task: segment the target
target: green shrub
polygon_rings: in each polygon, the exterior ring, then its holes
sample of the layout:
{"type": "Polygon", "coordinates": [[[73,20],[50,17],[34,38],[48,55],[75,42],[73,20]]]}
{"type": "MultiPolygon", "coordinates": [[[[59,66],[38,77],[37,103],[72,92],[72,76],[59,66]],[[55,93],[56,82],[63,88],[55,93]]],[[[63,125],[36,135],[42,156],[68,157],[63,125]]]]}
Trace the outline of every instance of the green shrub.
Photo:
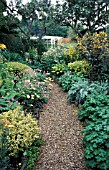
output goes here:
{"type": "Polygon", "coordinates": [[[72,72],[69,71],[67,72],[61,76],[60,75],[59,82],[59,83],[62,87],[62,88],[63,91],[67,91],[71,88],[72,84],[73,77],[72,72]]]}
{"type": "Polygon", "coordinates": [[[66,70],[67,72],[67,66],[64,64],[57,64],[53,66],[52,69],[53,69],[52,72],[53,73],[58,76],[62,75],[62,73],[63,75],[66,70]]]}
{"type": "Polygon", "coordinates": [[[43,146],[44,146],[45,142],[40,138],[38,139],[34,142],[33,143],[30,147],[26,150],[25,151],[23,154],[27,160],[27,165],[26,169],[29,170],[31,170],[34,166],[35,161],[38,159],[40,151],[40,147],[43,146]]]}
{"type": "Polygon", "coordinates": [[[29,71],[33,72],[32,71],[32,70],[28,65],[17,62],[7,62],[6,65],[7,63],[8,70],[10,73],[15,75],[16,76],[20,76],[28,72],[29,71]]]}
{"type": "Polygon", "coordinates": [[[3,43],[6,45],[7,49],[9,49],[11,52],[20,53],[23,51],[25,51],[25,48],[23,43],[22,42],[21,38],[16,34],[1,34],[0,38],[1,38],[3,43]]]}
{"type": "Polygon", "coordinates": [[[78,113],[79,118],[81,121],[86,120],[96,121],[97,119],[102,118],[100,119],[105,119],[105,116],[106,118],[108,114],[109,116],[109,95],[101,94],[90,94],[92,95],[88,95],[85,102],[81,107],[80,111],[78,113]]]}
{"type": "Polygon", "coordinates": [[[81,77],[75,76],[77,77],[73,77],[72,84],[70,90],[68,92],[68,96],[67,99],[69,100],[67,101],[71,103],[76,101],[77,105],[82,104],[85,102],[86,98],[89,94],[93,94],[97,95],[102,94],[102,93],[106,95],[107,94],[109,94],[109,86],[107,82],[96,82],[90,83],[89,80],[82,77],[81,77]]]}
{"type": "MultiPolygon", "coordinates": [[[[83,143],[85,144],[85,148],[84,153],[85,161],[86,165],[92,168],[104,170],[108,170],[109,168],[109,113],[103,116],[105,117],[103,118],[96,119],[96,121],[92,121],[87,124],[85,129],[82,132],[84,135],[83,143]]],[[[102,110],[101,111],[102,113],[102,110]]]]}
{"type": "MultiPolygon", "coordinates": [[[[28,111],[33,113],[34,115],[35,116],[40,114],[38,113],[42,110],[43,106],[43,103],[46,103],[48,101],[49,93],[48,86],[47,88],[48,83],[43,81],[39,81],[40,78],[41,80],[41,76],[39,79],[39,74],[38,74],[34,72],[34,75],[30,77],[28,74],[24,74],[26,75],[20,80],[18,78],[15,89],[18,94],[19,92],[19,95],[18,100],[25,110],[26,109],[28,111]]],[[[42,78],[44,78],[43,76],[42,78]]]]}
{"type": "Polygon", "coordinates": [[[90,70],[90,66],[88,62],[89,61],[83,60],[79,61],[76,61],[72,63],[68,63],[68,66],[69,70],[70,70],[77,74],[78,75],[82,75],[83,73],[84,76],[88,75],[88,74],[90,70]]]}
{"type": "Polygon", "coordinates": [[[15,53],[7,51],[3,51],[3,53],[2,53],[5,58],[8,62],[11,61],[15,62],[16,61],[23,61],[24,59],[19,53],[15,53]]]}
{"type": "Polygon", "coordinates": [[[81,107],[80,111],[78,112],[78,116],[81,121],[86,121],[86,126],[84,130],[82,132],[84,135],[83,142],[85,146],[84,153],[84,154],[86,165],[92,168],[104,170],[108,170],[109,168],[109,126],[109,95],[107,95],[102,93],[96,94],[99,92],[96,92],[89,95],[88,95],[85,102],[81,107]]]}
{"type": "Polygon", "coordinates": [[[4,127],[3,123],[0,123],[0,169],[2,170],[9,169],[8,165],[9,167],[9,163],[8,148],[8,139],[7,141],[8,129],[5,127],[4,127]]]}
{"type": "Polygon", "coordinates": [[[8,111],[9,112],[4,112],[4,113],[0,115],[0,122],[4,123],[4,125],[8,128],[9,132],[9,135],[7,137],[9,144],[8,143],[8,148],[10,151],[10,155],[17,157],[19,152],[21,151],[25,151],[28,147],[32,145],[33,142],[39,138],[39,129],[37,125],[37,122],[35,118],[33,118],[31,114],[28,114],[25,116],[23,111],[20,110],[20,107],[17,107],[16,109],[8,111]]]}
{"type": "Polygon", "coordinates": [[[11,110],[15,108],[19,105],[17,99],[17,98],[19,94],[16,92],[14,88],[15,84],[14,85],[13,77],[9,75],[8,71],[7,66],[6,64],[0,64],[0,113],[6,111],[10,110],[11,108],[11,110]]]}
{"type": "Polygon", "coordinates": [[[44,51],[45,53],[47,50],[43,40],[39,39],[36,44],[38,55],[42,55],[44,51]]]}
{"type": "Polygon", "coordinates": [[[88,95],[90,90],[91,90],[89,86],[89,81],[86,79],[79,77],[75,77],[77,78],[72,80],[72,85],[69,91],[68,90],[68,94],[67,98],[68,102],[73,103],[71,102],[76,102],[77,105],[82,104],[83,104],[85,100],[87,95],[88,95]]]}
{"type": "Polygon", "coordinates": [[[41,57],[41,62],[40,69],[42,69],[42,70],[47,72],[47,71],[51,72],[52,71],[52,67],[56,64],[61,63],[65,63],[65,56],[63,50],[61,48],[57,47],[58,48],[53,49],[55,48],[50,48],[46,53],[45,51],[41,57]]]}
{"type": "Polygon", "coordinates": [[[82,38],[78,38],[77,41],[77,50],[82,57],[83,58],[87,59],[91,65],[90,79],[93,80],[100,80],[100,79],[104,80],[104,74],[109,78],[108,74],[109,74],[109,71],[108,73],[109,68],[109,65],[107,65],[108,67],[108,69],[103,69],[103,67],[105,67],[104,63],[109,63],[108,60],[109,57],[106,56],[109,56],[109,39],[107,34],[105,33],[107,32],[98,32],[100,33],[94,32],[96,33],[86,33],[82,38]]]}

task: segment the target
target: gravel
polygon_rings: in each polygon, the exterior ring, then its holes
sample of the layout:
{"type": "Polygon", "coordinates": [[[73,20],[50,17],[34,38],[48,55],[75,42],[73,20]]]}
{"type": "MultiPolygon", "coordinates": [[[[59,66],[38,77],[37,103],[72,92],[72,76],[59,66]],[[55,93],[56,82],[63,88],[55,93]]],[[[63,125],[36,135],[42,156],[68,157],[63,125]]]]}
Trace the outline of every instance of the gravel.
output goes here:
{"type": "Polygon", "coordinates": [[[45,105],[39,121],[39,125],[41,129],[41,135],[43,139],[46,143],[41,149],[41,153],[39,158],[36,162],[36,166],[35,166],[34,170],[90,170],[85,166],[83,152],[83,147],[82,143],[83,135],[82,136],[81,131],[83,128],[81,122],[78,120],[77,115],[77,110],[76,106],[67,104],[67,93],[63,92],[59,86],[57,84],[53,83],[53,88],[52,86],[50,98],[47,104],[45,105]]]}

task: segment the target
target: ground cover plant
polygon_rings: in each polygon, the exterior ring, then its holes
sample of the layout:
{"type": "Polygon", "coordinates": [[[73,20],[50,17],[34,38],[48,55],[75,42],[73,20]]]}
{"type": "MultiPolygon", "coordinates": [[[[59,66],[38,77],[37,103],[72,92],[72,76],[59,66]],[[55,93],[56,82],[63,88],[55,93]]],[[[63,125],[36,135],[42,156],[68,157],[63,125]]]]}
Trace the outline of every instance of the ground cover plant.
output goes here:
{"type": "Polygon", "coordinates": [[[80,111],[78,113],[79,119],[86,122],[86,126],[82,132],[84,135],[83,142],[85,146],[84,153],[85,160],[86,164],[87,165],[92,168],[100,169],[104,169],[107,170],[109,167],[109,162],[108,158],[109,154],[108,150],[109,148],[109,135],[108,131],[109,123],[108,118],[109,120],[109,95],[107,95],[100,93],[102,94],[95,95],[97,94],[92,94],[88,96],[87,97],[85,102],[81,107],[80,111]]]}

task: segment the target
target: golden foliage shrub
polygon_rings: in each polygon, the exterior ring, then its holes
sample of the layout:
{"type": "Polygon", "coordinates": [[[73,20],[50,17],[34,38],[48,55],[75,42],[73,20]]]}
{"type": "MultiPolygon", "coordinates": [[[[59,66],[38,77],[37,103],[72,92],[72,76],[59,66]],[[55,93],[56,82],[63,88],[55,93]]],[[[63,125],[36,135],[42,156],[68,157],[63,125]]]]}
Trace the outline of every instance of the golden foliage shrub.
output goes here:
{"type": "Polygon", "coordinates": [[[25,116],[23,111],[20,110],[20,107],[17,107],[16,109],[8,111],[9,112],[4,112],[4,113],[0,115],[0,122],[4,124],[7,127],[9,131],[9,135],[7,136],[8,142],[9,140],[8,147],[10,151],[10,155],[15,156],[20,152],[18,151],[23,151],[28,148],[28,147],[32,145],[33,142],[39,138],[39,132],[38,123],[36,119],[30,114],[28,114],[25,116]]]}

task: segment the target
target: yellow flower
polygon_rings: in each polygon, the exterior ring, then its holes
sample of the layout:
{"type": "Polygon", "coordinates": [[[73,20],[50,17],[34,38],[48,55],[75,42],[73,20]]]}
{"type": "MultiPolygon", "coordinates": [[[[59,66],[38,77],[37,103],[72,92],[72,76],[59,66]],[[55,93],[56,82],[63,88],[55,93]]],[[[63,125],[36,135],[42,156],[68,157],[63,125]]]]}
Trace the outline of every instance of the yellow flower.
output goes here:
{"type": "Polygon", "coordinates": [[[4,50],[6,47],[6,45],[2,44],[0,44],[0,49],[4,50]]]}

